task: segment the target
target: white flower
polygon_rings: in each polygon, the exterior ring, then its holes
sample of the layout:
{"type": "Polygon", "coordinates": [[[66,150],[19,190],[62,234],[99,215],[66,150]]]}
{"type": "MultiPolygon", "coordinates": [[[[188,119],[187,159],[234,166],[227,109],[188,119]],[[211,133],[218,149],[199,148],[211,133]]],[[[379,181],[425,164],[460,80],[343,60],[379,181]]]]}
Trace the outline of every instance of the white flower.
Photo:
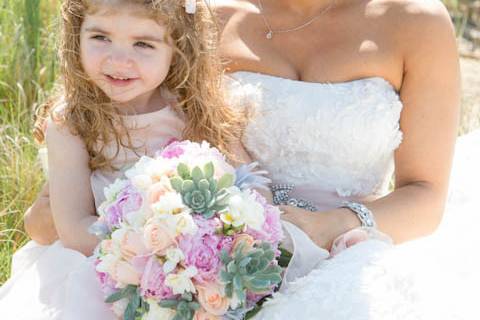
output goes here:
{"type": "MultiPolygon", "coordinates": [[[[143,156],[134,166],[125,172],[125,176],[130,179],[133,179],[138,176],[149,176],[152,182],[158,181],[168,173],[172,170],[172,164],[165,159],[161,158],[154,159],[146,156],[143,156]]],[[[143,179],[145,182],[145,178],[140,178],[143,179]]]]}
{"type": "Polygon", "coordinates": [[[161,196],[161,197],[158,201],[151,205],[152,211],[157,214],[173,214],[178,213],[182,211],[186,208],[182,200],[181,195],[175,192],[169,192],[161,196]]]}
{"type": "Polygon", "coordinates": [[[95,269],[99,272],[105,273],[109,273],[112,269],[113,266],[120,260],[120,256],[118,255],[112,254],[108,254],[104,256],[101,259],[100,263],[96,265],[95,269]]]}
{"type": "Polygon", "coordinates": [[[167,308],[163,308],[159,306],[158,302],[150,299],[147,302],[149,306],[149,310],[148,313],[147,313],[142,316],[142,320],[169,320],[173,319],[176,313],[176,311],[172,309],[167,308]]]}
{"type": "Polygon", "coordinates": [[[128,180],[116,179],[115,182],[104,188],[104,192],[105,198],[107,202],[111,202],[115,200],[119,192],[123,189],[129,184],[128,180]]]}
{"type": "Polygon", "coordinates": [[[166,259],[167,259],[163,266],[163,268],[164,272],[168,274],[168,273],[172,272],[180,261],[185,259],[185,257],[183,253],[180,249],[176,248],[171,248],[173,249],[168,249],[166,252],[166,259]]]}
{"type": "Polygon", "coordinates": [[[140,174],[135,176],[134,176],[130,179],[134,187],[135,186],[137,189],[142,190],[146,190],[151,186],[153,182],[151,177],[149,175],[145,174],[140,174]]]}
{"type": "Polygon", "coordinates": [[[182,294],[188,292],[196,293],[196,290],[191,278],[195,276],[198,272],[195,267],[192,266],[176,274],[168,274],[165,280],[165,284],[172,289],[174,294],[182,294]]]}
{"type": "Polygon", "coordinates": [[[189,211],[185,211],[178,214],[166,216],[166,221],[169,229],[173,231],[177,236],[181,234],[184,235],[194,235],[198,231],[198,227],[195,222],[189,211]]]}
{"type": "Polygon", "coordinates": [[[198,228],[193,219],[192,215],[187,211],[185,211],[179,214],[173,215],[173,217],[175,221],[175,230],[177,235],[181,234],[185,235],[190,234],[188,235],[193,235],[198,232],[198,228]]]}
{"type": "Polygon", "coordinates": [[[255,196],[250,190],[241,191],[237,187],[233,187],[228,190],[231,194],[229,201],[227,212],[222,213],[220,217],[223,222],[228,225],[232,225],[235,227],[239,227],[245,224],[249,227],[256,230],[261,230],[262,227],[265,221],[264,209],[262,205],[256,201],[255,196]]]}
{"type": "Polygon", "coordinates": [[[131,227],[136,230],[139,230],[144,226],[147,219],[147,214],[148,212],[144,209],[146,205],[142,205],[142,206],[139,210],[132,212],[129,213],[124,216],[124,218],[127,224],[131,227]]]}

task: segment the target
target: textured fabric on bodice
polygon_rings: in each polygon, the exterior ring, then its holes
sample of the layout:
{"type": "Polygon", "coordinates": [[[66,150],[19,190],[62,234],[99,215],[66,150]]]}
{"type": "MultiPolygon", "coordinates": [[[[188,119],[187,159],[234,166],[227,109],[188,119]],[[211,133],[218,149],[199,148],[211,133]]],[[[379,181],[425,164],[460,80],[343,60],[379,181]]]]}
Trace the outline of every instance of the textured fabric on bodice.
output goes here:
{"type": "Polygon", "coordinates": [[[173,140],[180,140],[182,136],[182,132],[184,128],[184,122],[181,115],[171,107],[167,106],[158,111],[139,115],[123,116],[124,123],[129,130],[130,137],[133,145],[136,149],[135,151],[121,146],[117,155],[116,145],[112,144],[107,146],[105,152],[108,157],[115,156],[113,164],[118,170],[113,171],[99,170],[95,170],[91,176],[91,184],[95,200],[96,208],[104,201],[104,188],[123,175],[124,171],[130,167],[143,155],[152,156],[167,144],[173,140]]]}
{"type": "Polygon", "coordinates": [[[374,77],[339,83],[315,83],[292,80],[253,72],[234,72],[228,82],[231,101],[235,104],[248,107],[251,118],[245,132],[243,140],[248,151],[268,172],[274,183],[292,183],[296,186],[290,195],[314,202],[321,210],[338,206],[344,199],[369,200],[378,197],[386,193],[393,170],[393,156],[402,139],[402,134],[399,128],[399,121],[402,104],[397,93],[388,81],[378,77],[374,77]]]}

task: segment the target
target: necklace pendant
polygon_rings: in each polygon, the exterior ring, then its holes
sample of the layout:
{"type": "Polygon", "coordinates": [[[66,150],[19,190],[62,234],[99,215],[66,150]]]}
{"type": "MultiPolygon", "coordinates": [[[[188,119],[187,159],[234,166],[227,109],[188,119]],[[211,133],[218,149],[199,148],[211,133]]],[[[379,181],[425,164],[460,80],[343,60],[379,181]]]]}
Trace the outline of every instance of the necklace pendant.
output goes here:
{"type": "Polygon", "coordinates": [[[270,31],[266,34],[266,39],[271,40],[273,37],[273,33],[274,32],[270,31]]]}

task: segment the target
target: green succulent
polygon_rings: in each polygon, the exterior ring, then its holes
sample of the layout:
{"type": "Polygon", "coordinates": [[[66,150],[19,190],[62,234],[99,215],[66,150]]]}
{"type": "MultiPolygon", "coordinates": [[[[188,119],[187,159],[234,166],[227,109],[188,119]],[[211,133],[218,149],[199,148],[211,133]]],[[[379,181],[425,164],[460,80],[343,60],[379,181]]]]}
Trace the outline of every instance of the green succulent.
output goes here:
{"type": "Polygon", "coordinates": [[[181,298],[177,300],[171,299],[173,300],[164,300],[159,303],[160,306],[164,308],[168,308],[176,310],[176,313],[173,320],[192,320],[194,316],[196,310],[200,309],[200,303],[193,301],[193,297],[191,293],[186,293],[181,296],[181,298]]]}
{"type": "Polygon", "coordinates": [[[181,194],[184,203],[195,212],[203,215],[206,219],[210,218],[217,212],[224,210],[227,206],[229,194],[226,189],[234,184],[234,176],[231,174],[226,174],[221,177],[217,183],[214,177],[214,166],[211,161],[204,166],[203,170],[197,166],[191,170],[186,164],[180,163],[177,167],[177,171],[178,175],[170,179],[171,184],[174,189],[181,194]]]}
{"type": "Polygon", "coordinates": [[[226,295],[231,298],[234,292],[244,307],[246,300],[246,291],[258,294],[270,291],[272,287],[278,285],[282,280],[281,276],[282,268],[273,263],[275,256],[274,251],[269,243],[263,242],[248,252],[244,252],[244,243],[241,243],[235,250],[231,257],[226,250],[222,250],[221,257],[224,268],[220,274],[222,282],[226,284],[226,295]]]}

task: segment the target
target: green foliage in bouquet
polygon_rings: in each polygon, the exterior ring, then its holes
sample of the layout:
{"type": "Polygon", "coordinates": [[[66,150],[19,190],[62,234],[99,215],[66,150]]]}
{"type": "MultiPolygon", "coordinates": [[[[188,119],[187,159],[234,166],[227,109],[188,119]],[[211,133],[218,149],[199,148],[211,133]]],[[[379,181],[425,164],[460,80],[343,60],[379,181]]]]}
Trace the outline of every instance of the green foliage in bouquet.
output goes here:
{"type": "Polygon", "coordinates": [[[159,303],[160,306],[164,308],[168,308],[176,310],[176,313],[173,320],[189,320],[193,319],[196,310],[200,309],[200,304],[194,301],[193,302],[193,297],[191,293],[184,293],[179,300],[164,300],[159,303]]]}
{"type": "Polygon", "coordinates": [[[235,250],[231,257],[224,249],[221,254],[221,259],[225,267],[220,274],[222,282],[226,284],[226,295],[231,298],[234,292],[243,306],[245,306],[247,291],[258,294],[269,292],[272,288],[281,282],[281,267],[273,263],[275,255],[274,251],[269,243],[264,242],[247,252],[244,252],[245,244],[241,243],[235,250]]]}
{"type": "Polygon", "coordinates": [[[171,184],[174,189],[181,194],[184,203],[195,212],[202,215],[207,219],[211,218],[215,213],[224,210],[227,206],[229,194],[226,189],[234,185],[234,176],[231,174],[225,174],[217,181],[214,177],[214,166],[211,161],[204,166],[203,170],[197,166],[191,170],[186,164],[180,163],[177,167],[178,175],[170,179],[171,184]]]}
{"type": "Polygon", "coordinates": [[[123,299],[127,299],[129,302],[125,310],[123,318],[125,320],[140,320],[143,314],[147,313],[149,310],[149,305],[142,298],[138,291],[138,287],[133,285],[128,285],[128,286],[117,292],[109,296],[105,301],[107,303],[113,303],[119,300],[123,299]]]}

